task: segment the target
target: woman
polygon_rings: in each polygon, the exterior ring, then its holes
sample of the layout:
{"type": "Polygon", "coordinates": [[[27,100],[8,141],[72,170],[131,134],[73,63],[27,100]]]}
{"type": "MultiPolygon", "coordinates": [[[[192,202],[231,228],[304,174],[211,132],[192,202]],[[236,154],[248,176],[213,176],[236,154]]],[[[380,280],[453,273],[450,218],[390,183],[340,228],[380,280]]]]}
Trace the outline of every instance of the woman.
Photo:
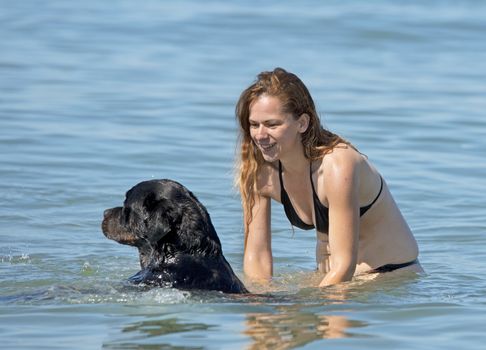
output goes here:
{"type": "Polygon", "coordinates": [[[245,237],[244,272],[250,279],[269,280],[273,273],[273,262],[271,246],[271,198],[283,204],[287,216],[292,225],[305,229],[316,229],[317,235],[316,257],[318,268],[324,275],[320,287],[331,285],[350,280],[356,274],[386,272],[399,269],[406,270],[423,271],[417,259],[418,247],[411,231],[400,212],[384,180],[370,162],[347,141],[322,127],[311,95],[301,80],[295,75],[277,67],[274,71],[259,74],[257,80],[242,93],[236,107],[236,115],[240,125],[241,155],[237,180],[243,204],[245,237]]]}

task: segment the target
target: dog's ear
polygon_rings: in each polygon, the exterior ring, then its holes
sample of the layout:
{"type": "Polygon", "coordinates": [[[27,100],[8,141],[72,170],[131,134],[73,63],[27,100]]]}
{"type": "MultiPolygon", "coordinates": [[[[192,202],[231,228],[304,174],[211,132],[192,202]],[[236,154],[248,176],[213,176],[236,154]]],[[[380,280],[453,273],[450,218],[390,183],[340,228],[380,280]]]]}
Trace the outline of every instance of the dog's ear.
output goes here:
{"type": "Polygon", "coordinates": [[[155,193],[151,192],[144,200],[143,205],[148,212],[153,212],[157,207],[159,203],[159,202],[156,197],[155,193]]]}
{"type": "Polygon", "coordinates": [[[151,192],[144,200],[143,205],[147,213],[151,216],[155,214],[162,215],[166,217],[171,223],[175,223],[180,220],[181,212],[181,208],[173,201],[166,198],[157,198],[156,193],[151,192]]]}
{"type": "Polygon", "coordinates": [[[147,218],[144,221],[148,231],[151,235],[151,239],[154,243],[157,242],[180,224],[181,216],[181,211],[179,206],[174,205],[174,203],[165,198],[157,199],[157,195],[154,193],[150,193],[144,200],[143,205],[148,214],[147,218]]]}

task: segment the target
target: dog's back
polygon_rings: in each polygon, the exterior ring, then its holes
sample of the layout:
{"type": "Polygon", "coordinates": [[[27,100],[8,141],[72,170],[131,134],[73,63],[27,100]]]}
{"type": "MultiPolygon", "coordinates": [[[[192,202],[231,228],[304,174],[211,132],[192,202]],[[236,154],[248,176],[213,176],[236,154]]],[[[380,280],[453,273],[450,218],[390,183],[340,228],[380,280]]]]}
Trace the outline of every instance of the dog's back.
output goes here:
{"type": "Polygon", "coordinates": [[[215,290],[227,293],[248,293],[244,285],[237,277],[229,264],[223,256],[211,258],[196,258],[186,255],[175,258],[174,262],[158,266],[147,267],[128,279],[133,283],[138,284],[143,283],[143,284],[166,287],[171,287],[184,290],[190,289],[215,290]]]}

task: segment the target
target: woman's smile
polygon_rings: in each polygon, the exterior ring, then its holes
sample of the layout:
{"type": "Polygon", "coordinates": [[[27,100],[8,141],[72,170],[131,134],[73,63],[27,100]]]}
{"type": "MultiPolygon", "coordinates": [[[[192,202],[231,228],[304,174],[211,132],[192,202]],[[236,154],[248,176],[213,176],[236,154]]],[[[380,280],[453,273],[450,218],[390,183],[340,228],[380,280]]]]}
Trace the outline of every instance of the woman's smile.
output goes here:
{"type": "Polygon", "coordinates": [[[258,144],[259,147],[262,151],[267,152],[272,151],[277,144],[278,143],[275,143],[271,144],[258,144]]]}

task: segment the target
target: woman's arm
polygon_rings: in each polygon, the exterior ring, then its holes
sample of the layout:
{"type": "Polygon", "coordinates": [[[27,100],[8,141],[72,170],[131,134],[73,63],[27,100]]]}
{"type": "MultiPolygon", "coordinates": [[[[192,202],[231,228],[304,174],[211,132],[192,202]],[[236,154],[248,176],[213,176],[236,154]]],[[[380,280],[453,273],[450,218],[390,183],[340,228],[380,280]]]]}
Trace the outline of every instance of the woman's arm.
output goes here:
{"type": "Polygon", "coordinates": [[[319,286],[322,287],[350,280],[353,276],[356,268],[358,251],[359,229],[359,178],[358,165],[343,154],[342,156],[338,155],[332,160],[325,178],[327,199],[329,204],[329,240],[330,262],[330,269],[321,282],[319,286]]]}
{"type": "Polygon", "coordinates": [[[255,194],[255,203],[252,210],[252,220],[248,229],[248,234],[243,264],[245,274],[251,279],[258,280],[269,280],[273,274],[273,262],[271,246],[271,226],[270,222],[271,204],[271,198],[264,196],[255,194]]]}

